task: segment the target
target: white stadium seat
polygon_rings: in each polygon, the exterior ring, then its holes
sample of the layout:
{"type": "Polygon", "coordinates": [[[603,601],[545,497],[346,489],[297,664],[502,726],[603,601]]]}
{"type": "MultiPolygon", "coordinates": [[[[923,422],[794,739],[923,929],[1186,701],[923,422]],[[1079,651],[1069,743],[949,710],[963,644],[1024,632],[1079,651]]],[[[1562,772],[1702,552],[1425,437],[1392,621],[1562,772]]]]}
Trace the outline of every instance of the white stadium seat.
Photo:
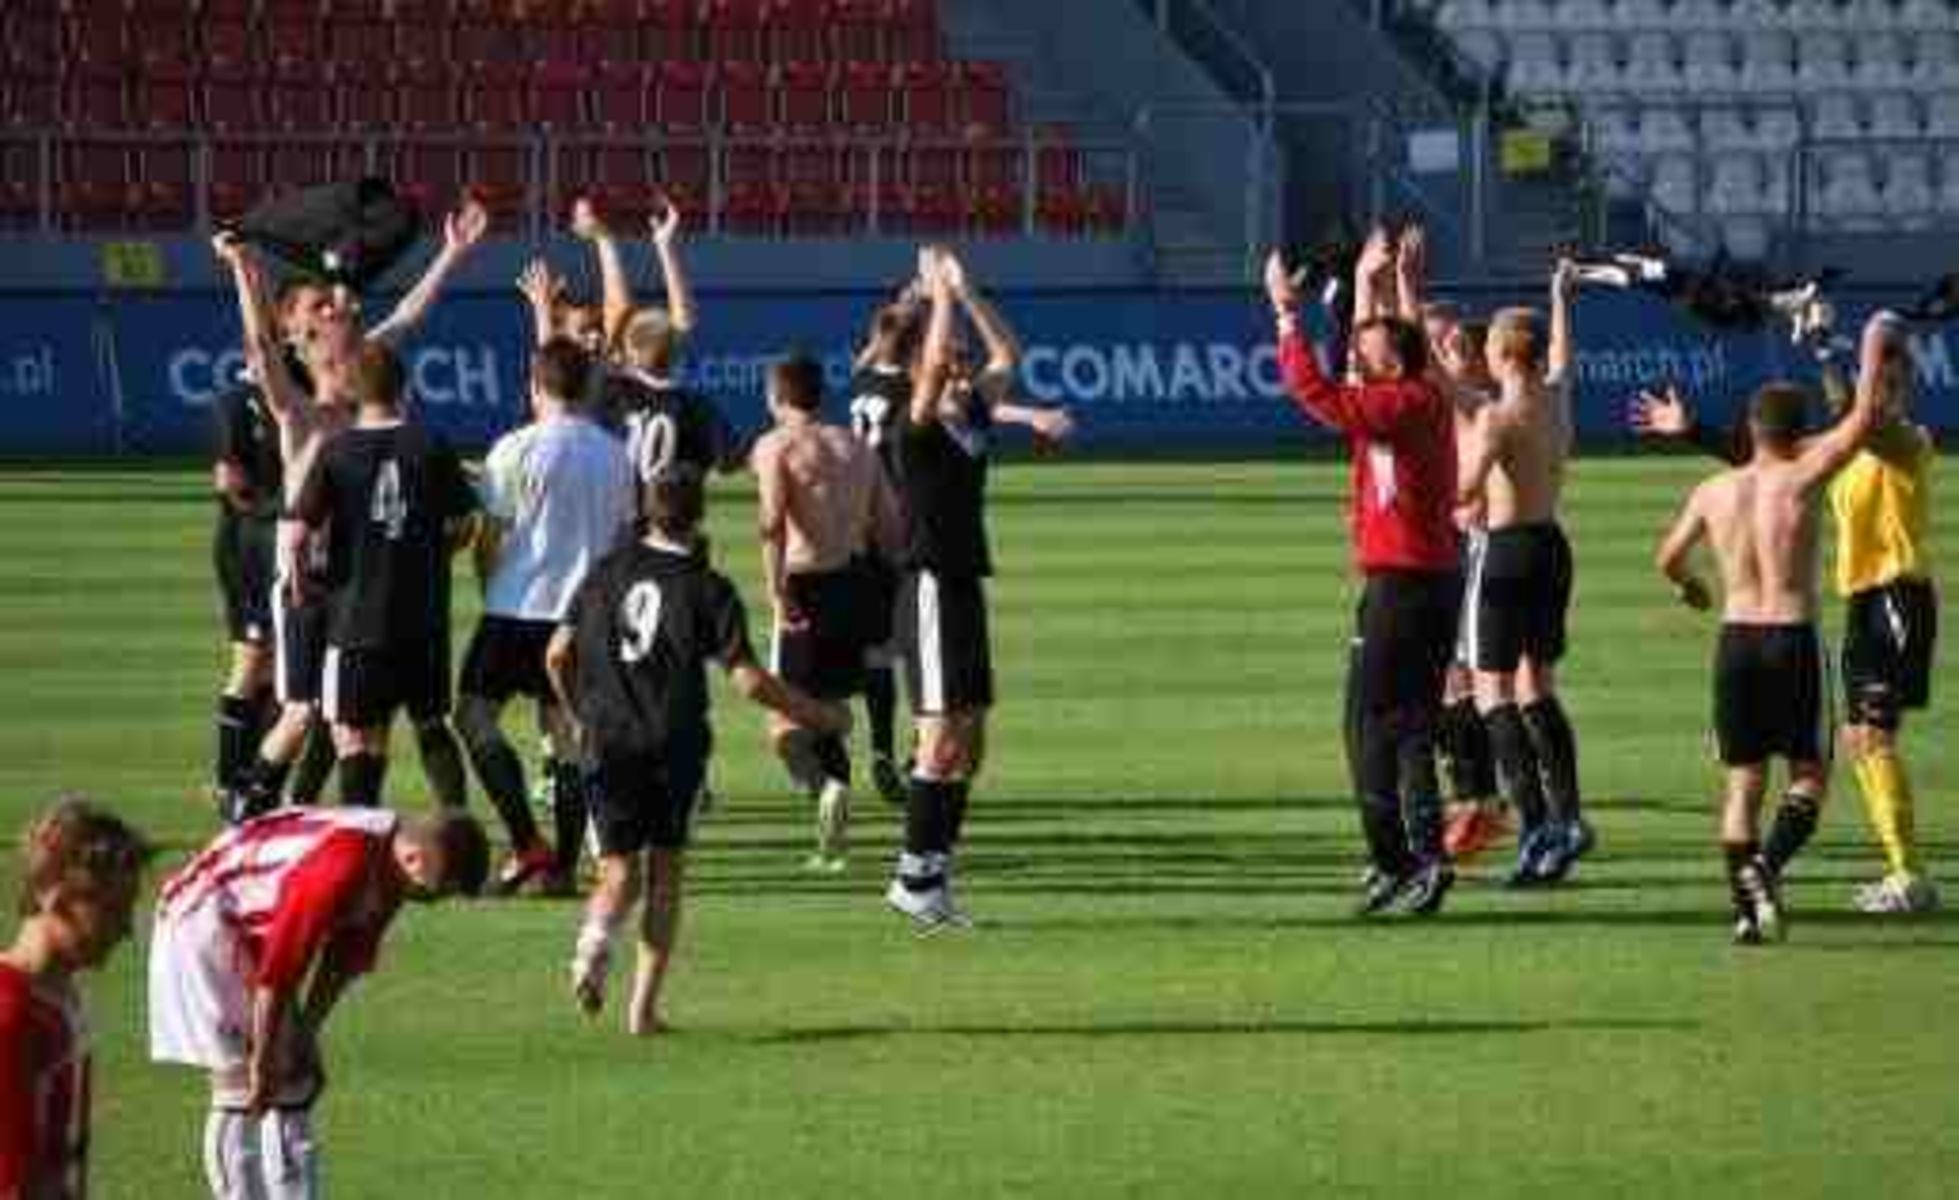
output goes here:
{"type": "Polygon", "coordinates": [[[1791,27],[1816,30],[1844,28],[1847,13],[1837,0],[1792,0],[1787,17],[1787,24],[1791,27]]]}
{"type": "Polygon", "coordinates": [[[1948,159],[1945,164],[1937,199],[1937,208],[1939,212],[1949,218],[1959,217],[1959,160],[1948,159]]]}
{"type": "Polygon", "coordinates": [[[1815,102],[1811,112],[1811,132],[1815,137],[1823,139],[1845,139],[1862,137],[1865,132],[1854,96],[1842,93],[1821,95],[1815,102]]]}
{"type": "Polygon", "coordinates": [[[1610,34],[1598,31],[1589,31],[1574,35],[1567,43],[1569,54],[1565,72],[1565,87],[1576,94],[1617,89],[1620,73],[1616,46],[1610,34]]]}
{"type": "Polygon", "coordinates": [[[1471,30],[1455,37],[1456,49],[1466,60],[1486,72],[1496,70],[1504,61],[1505,48],[1502,39],[1495,33],[1485,30],[1471,30]]]}
{"type": "Polygon", "coordinates": [[[1676,0],[1671,23],[1672,28],[1688,31],[1728,28],[1730,19],[1726,6],[1718,0],[1676,0]]]}
{"type": "Polygon", "coordinates": [[[1705,211],[1719,215],[1752,214],[1764,211],[1766,201],[1763,169],[1760,159],[1750,154],[1727,154],[1715,159],[1705,198],[1705,211]]]}
{"type": "Polygon", "coordinates": [[[1875,32],[1858,37],[1855,43],[1856,57],[1853,78],[1859,88],[1872,90],[1897,88],[1909,85],[1911,77],[1904,48],[1897,36],[1888,32],[1875,32]]]}
{"type": "Polygon", "coordinates": [[[1737,215],[1724,218],[1720,224],[1723,244],[1731,257],[1742,261],[1757,262],[1767,259],[1773,245],[1773,232],[1770,221],[1760,216],[1748,215],[1737,215]]]}
{"type": "Polygon", "coordinates": [[[1549,28],[1555,20],[1546,0],[1501,0],[1490,5],[1490,20],[1493,27],[1504,30],[1541,30],[1549,28]]]}
{"type": "Polygon", "coordinates": [[[1665,210],[1678,216],[1692,216],[1696,211],[1700,196],[1698,167],[1694,159],[1683,155],[1670,155],[1659,158],[1654,162],[1651,179],[1650,194],[1653,201],[1665,210]]]}
{"type": "Polygon", "coordinates": [[[1927,136],[1934,138],[1959,138],[1959,92],[1948,91],[1934,94],[1927,101],[1925,131],[1927,136]]]}
{"type": "Polygon", "coordinates": [[[1883,200],[1884,213],[1895,226],[1914,232],[1929,228],[1937,201],[1929,159],[1919,154],[1908,153],[1893,155],[1887,163],[1883,200]]]}
{"type": "Polygon", "coordinates": [[[1742,61],[1738,79],[1743,89],[1756,92],[1777,92],[1794,90],[1796,84],[1793,41],[1786,33],[1771,29],[1758,29],[1744,36],[1742,44],[1742,61]]]}
{"type": "Polygon", "coordinates": [[[1846,27],[1860,34],[1892,30],[1900,25],[1899,9],[1896,0],[1851,0],[1846,20],[1846,27]]]}
{"type": "Polygon", "coordinates": [[[1739,82],[1731,41],[1725,33],[1703,30],[1689,35],[1684,48],[1682,77],[1687,89],[1705,92],[1722,92],[1734,90],[1739,82]]]}
{"type": "Polygon", "coordinates": [[[1834,227],[1851,232],[1873,232],[1882,228],[1883,198],[1877,187],[1869,156],[1856,152],[1835,152],[1820,159],[1822,182],[1816,194],[1816,211],[1834,227]]]}
{"type": "Polygon", "coordinates": [[[1565,0],[1554,8],[1554,22],[1560,29],[1573,32],[1610,28],[1612,24],[1612,8],[1605,0],[1565,0]]]}
{"type": "Polygon", "coordinates": [[[1671,13],[1665,0],[1619,0],[1613,11],[1614,22],[1619,28],[1629,30],[1664,30],[1672,27],[1671,13]]]}
{"type": "Polygon", "coordinates": [[[1649,156],[1697,153],[1700,148],[1700,143],[1682,110],[1672,107],[1650,107],[1642,111],[1639,125],[1642,151],[1649,156]]]}
{"type": "Polygon", "coordinates": [[[1563,68],[1558,58],[1555,40],[1549,33],[1539,30],[1515,34],[1510,40],[1506,81],[1511,90],[1518,94],[1529,95],[1562,91],[1564,84],[1563,68]]]}
{"type": "Polygon", "coordinates": [[[1778,0],[1737,0],[1729,9],[1729,26],[1739,30],[1759,28],[1776,28],[1781,26],[1785,18],[1783,6],[1778,0]]]}
{"type": "Polygon", "coordinates": [[[1797,45],[1797,75],[1803,85],[1810,88],[1847,86],[1851,81],[1848,43],[1842,35],[1831,32],[1808,32],[1800,36],[1797,45]]]}
{"type": "Polygon", "coordinates": [[[1951,32],[1927,32],[1913,37],[1913,63],[1909,76],[1913,85],[1922,90],[1959,87],[1959,35],[1951,32]]]}
{"type": "Polygon", "coordinates": [[[1792,149],[1802,140],[1801,116],[1794,108],[1785,105],[1756,110],[1754,125],[1756,148],[1766,151],[1786,151],[1792,149]]]}
{"type": "Polygon", "coordinates": [[[1484,29],[1492,26],[1492,19],[1489,0],[1443,0],[1436,10],[1433,18],[1435,23],[1440,29],[1452,33],[1473,29],[1484,29]]]}
{"type": "Polygon", "coordinates": [[[1949,0],[1905,0],[1900,7],[1898,21],[1901,27],[1913,30],[1926,30],[1949,31],[1959,30],[1959,14],[1949,0]]]}
{"type": "Polygon", "coordinates": [[[1754,148],[1754,136],[1741,110],[1728,107],[1716,107],[1703,110],[1700,119],[1701,145],[1710,152],[1749,150],[1754,148]]]}
{"type": "Polygon", "coordinates": [[[1673,39],[1664,32],[1648,31],[1634,35],[1629,43],[1627,60],[1621,75],[1622,87],[1644,92],[1676,92],[1682,85],[1680,70],[1675,59],[1673,39]]]}
{"type": "Polygon", "coordinates": [[[1908,94],[1889,93],[1873,97],[1870,102],[1870,133],[1874,138],[1899,140],[1916,139],[1922,135],[1922,127],[1916,100],[1908,94]]]}

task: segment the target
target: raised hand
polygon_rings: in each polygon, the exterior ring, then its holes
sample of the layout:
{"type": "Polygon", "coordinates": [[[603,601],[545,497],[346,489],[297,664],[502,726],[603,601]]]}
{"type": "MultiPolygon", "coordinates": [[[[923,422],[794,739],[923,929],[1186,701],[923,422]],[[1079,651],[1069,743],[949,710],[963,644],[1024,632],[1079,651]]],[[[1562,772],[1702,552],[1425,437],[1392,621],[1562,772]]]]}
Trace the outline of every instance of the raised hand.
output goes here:
{"type": "Polygon", "coordinates": [[[1679,438],[1688,435],[1694,427],[1694,417],[1691,407],[1675,385],[1669,384],[1662,392],[1643,390],[1633,402],[1630,413],[1630,424],[1634,431],[1644,436],[1667,438],[1679,438]]]}
{"type": "Polygon", "coordinates": [[[671,248],[677,241],[681,227],[681,213],[678,206],[667,196],[663,194],[657,197],[658,209],[653,215],[650,224],[650,232],[655,245],[662,250],[671,248]]]}
{"type": "Polygon", "coordinates": [[[517,281],[518,290],[535,309],[548,309],[557,296],[560,283],[542,258],[534,258],[527,265],[517,281]]]}
{"type": "Polygon", "coordinates": [[[1404,229],[1399,240],[1398,255],[1400,268],[1405,272],[1420,275],[1426,270],[1426,239],[1424,227],[1419,224],[1411,224],[1404,229]]]}
{"type": "Polygon", "coordinates": [[[488,231],[490,221],[488,209],[474,196],[465,199],[461,207],[449,214],[445,221],[444,232],[445,248],[454,251],[468,250],[478,244],[488,231]]]}
{"type": "Polygon", "coordinates": [[[970,280],[963,264],[950,250],[941,248],[939,258],[940,270],[943,276],[946,287],[956,295],[963,295],[969,290],[970,280]]]}
{"type": "Polygon", "coordinates": [[[244,256],[247,248],[245,242],[234,232],[227,230],[215,234],[210,242],[215,256],[227,264],[236,265],[244,256]]]}
{"type": "Polygon", "coordinates": [[[1268,298],[1275,310],[1284,312],[1296,308],[1299,302],[1299,274],[1290,272],[1280,251],[1274,250],[1268,256],[1264,270],[1264,283],[1268,298]]]}
{"type": "Polygon", "coordinates": [[[606,227],[590,197],[581,195],[573,201],[570,229],[574,236],[587,240],[595,240],[606,235],[606,227]]]}
{"type": "Polygon", "coordinates": [[[1356,267],[1357,275],[1367,278],[1376,278],[1391,268],[1394,264],[1396,257],[1395,245],[1386,228],[1377,226],[1370,233],[1362,248],[1356,267]]]}
{"type": "Polygon", "coordinates": [[[1551,288],[1554,299],[1561,303],[1568,299],[1578,276],[1578,269],[1574,261],[1567,257],[1560,257],[1554,267],[1551,279],[1551,288]]]}

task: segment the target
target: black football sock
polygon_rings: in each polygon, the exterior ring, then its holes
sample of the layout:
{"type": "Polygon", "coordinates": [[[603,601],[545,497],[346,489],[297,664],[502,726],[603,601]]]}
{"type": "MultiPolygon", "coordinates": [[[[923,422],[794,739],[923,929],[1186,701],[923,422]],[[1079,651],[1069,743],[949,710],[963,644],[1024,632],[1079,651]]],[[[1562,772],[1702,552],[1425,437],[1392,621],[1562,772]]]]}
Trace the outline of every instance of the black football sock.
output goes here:
{"type": "Polygon", "coordinates": [[[1816,830],[1820,816],[1820,805],[1815,797],[1796,793],[1786,795],[1775,816],[1764,850],[1765,863],[1773,874],[1780,875],[1808,842],[1816,830]]]}
{"type": "Polygon", "coordinates": [[[287,798],[292,804],[304,806],[317,804],[337,761],[331,731],[324,722],[315,721],[309,728],[288,781],[287,798]]]}
{"type": "Polygon", "coordinates": [[[851,781],[852,773],[847,744],[841,736],[827,735],[819,738],[815,744],[815,754],[826,780],[837,782],[847,787],[851,781]]]}
{"type": "Polygon", "coordinates": [[[225,818],[230,823],[241,822],[271,811],[279,806],[281,789],[290,771],[290,764],[276,763],[255,756],[252,761],[240,771],[225,818]]]}
{"type": "Polygon", "coordinates": [[[246,769],[250,764],[257,745],[257,705],[252,699],[226,693],[220,696],[217,707],[217,728],[215,778],[219,787],[228,789],[238,787],[246,769]]]}
{"type": "Polygon", "coordinates": [[[1438,738],[1449,774],[1451,799],[1459,801],[1484,801],[1495,797],[1498,791],[1494,763],[1487,729],[1471,698],[1466,697],[1449,704],[1444,710],[1438,738]]]}
{"type": "Polygon", "coordinates": [[[1443,807],[1436,767],[1435,741],[1432,722],[1426,715],[1416,714],[1401,719],[1397,732],[1398,775],[1403,803],[1403,818],[1409,850],[1423,864],[1441,861],[1445,857],[1443,807]]]}
{"type": "Polygon", "coordinates": [[[341,803],[345,807],[372,808],[380,806],[387,765],[385,756],[364,752],[359,752],[342,758],[339,763],[341,803]]]}
{"type": "Polygon", "coordinates": [[[874,754],[884,758],[896,758],[896,720],[897,698],[896,672],[888,667],[873,667],[867,671],[865,679],[865,708],[874,754]]]}
{"type": "Polygon", "coordinates": [[[947,808],[946,817],[948,829],[947,843],[949,850],[959,844],[962,839],[972,781],[965,779],[947,782],[947,808]]]}
{"type": "Polygon", "coordinates": [[[799,728],[790,730],[779,739],[777,745],[778,754],[792,782],[798,787],[813,796],[820,791],[828,774],[820,744],[826,739],[813,732],[799,728]]]}
{"type": "Polygon", "coordinates": [[[515,751],[504,737],[475,738],[468,736],[470,726],[466,722],[464,743],[479,780],[509,834],[513,848],[523,850],[539,845],[541,837],[530,807],[523,766],[515,751]]]}
{"type": "Polygon", "coordinates": [[[1752,911],[1753,898],[1744,880],[1744,870],[1760,858],[1760,847],[1757,841],[1751,840],[1746,842],[1723,842],[1723,850],[1732,897],[1738,912],[1745,913],[1752,911]]]}
{"type": "Polygon", "coordinates": [[[555,759],[546,764],[552,789],[557,869],[567,874],[576,868],[584,847],[588,812],[585,781],[582,772],[572,763],[555,759]]]}
{"type": "Polygon", "coordinates": [[[446,720],[437,719],[417,724],[416,733],[419,756],[423,770],[437,804],[443,807],[460,809],[467,806],[467,779],[461,752],[456,739],[446,720]]]}
{"type": "Polygon", "coordinates": [[[906,816],[906,850],[913,855],[925,856],[944,853],[949,839],[949,785],[941,781],[925,779],[915,776],[911,779],[910,794],[906,816]]]}
{"type": "Polygon", "coordinates": [[[1505,704],[1492,709],[1484,715],[1499,781],[1506,798],[1517,813],[1524,833],[1534,832],[1544,824],[1547,814],[1538,761],[1518,708],[1513,704],[1505,704]]]}
{"type": "Polygon", "coordinates": [[[1550,812],[1555,819],[1565,822],[1577,821],[1582,813],[1575,734],[1558,699],[1550,695],[1521,709],[1522,718],[1542,771],[1545,797],[1550,812]]]}

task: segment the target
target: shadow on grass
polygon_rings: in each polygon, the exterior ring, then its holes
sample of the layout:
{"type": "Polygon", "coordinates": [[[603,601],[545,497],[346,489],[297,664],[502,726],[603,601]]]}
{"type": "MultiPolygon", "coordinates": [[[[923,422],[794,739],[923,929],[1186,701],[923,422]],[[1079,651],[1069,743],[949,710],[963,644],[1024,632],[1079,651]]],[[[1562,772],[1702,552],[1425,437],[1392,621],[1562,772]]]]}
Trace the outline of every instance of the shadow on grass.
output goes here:
{"type": "Polygon", "coordinates": [[[1254,1037],[1281,1036],[1446,1037],[1514,1036],[1564,1032],[1689,1032],[1702,1028],[1699,1022],[1670,1019],[1579,1019],[1565,1020],[1463,1020],[1351,1021],[1282,1019],[1231,1021],[1197,1020],[1121,1020],[1079,1025],[939,1025],[865,1024],[771,1031],[747,1039],[760,1045],[801,1045],[911,1037],[1004,1038],[1254,1037]]]}

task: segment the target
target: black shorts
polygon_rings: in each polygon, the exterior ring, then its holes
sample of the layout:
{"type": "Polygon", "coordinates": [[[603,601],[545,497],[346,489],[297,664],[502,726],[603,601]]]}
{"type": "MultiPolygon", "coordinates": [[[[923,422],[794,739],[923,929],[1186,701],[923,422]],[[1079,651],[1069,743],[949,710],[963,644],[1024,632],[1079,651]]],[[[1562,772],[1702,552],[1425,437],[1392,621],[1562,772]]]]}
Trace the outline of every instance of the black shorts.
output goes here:
{"type": "Polygon", "coordinates": [[[1549,523],[1515,526],[1489,532],[1478,576],[1469,588],[1478,598],[1469,637],[1472,666],[1478,670],[1508,674],[1515,671],[1525,655],[1542,666],[1559,662],[1566,650],[1566,619],[1573,586],[1573,561],[1567,539],[1558,525],[1549,523]]]}
{"type": "Polygon", "coordinates": [[[842,699],[863,691],[869,599],[864,575],[852,567],[830,572],[790,574],[784,584],[798,624],[792,629],[779,624],[773,629],[771,669],[785,681],[818,699],[842,699]]]}
{"type": "Polygon", "coordinates": [[[863,613],[863,631],[867,647],[871,651],[887,651],[895,637],[895,614],[904,574],[893,564],[878,555],[866,555],[858,559],[854,565],[861,578],[863,613]]]}
{"type": "Polygon", "coordinates": [[[461,673],[460,692],[466,696],[480,697],[500,704],[519,694],[548,703],[556,702],[545,667],[546,651],[559,626],[555,622],[530,620],[486,614],[481,620],[467,649],[461,673]]]}
{"type": "Polygon", "coordinates": [[[928,571],[912,571],[902,581],[895,617],[897,648],[905,663],[907,688],[915,715],[936,716],[991,707],[995,698],[984,582],[977,578],[947,578],[928,571]]]}
{"type": "Polygon", "coordinates": [[[1461,576],[1453,572],[1379,571],[1368,574],[1357,614],[1357,634],[1353,649],[1353,700],[1362,714],[1409,709],[1435,711],[1441,703],[1448,666],[1452,657],[1463,586],[1461,576]]]}
{"type": "Polygon", "coordinates": [[[219,587],[230,642],[264,646],[273,643],[272,593],[276,572],[276,521],[229,514],[221,515],[214,535],[213,560],[219,587]]]}
{"type": "Polygon", "coordinates": [[[1904,579],[1851,595],[1847,605],[1842,660],[1847,722],[1895,731],[1903,711],[1925,708],[1930,701],[1932,668],[1937,634],[1938,603],[1935,588],[1926,580],[1904,579]]]}
{"type": "Polygon", "coordinates": [[[704,748],[676,754],[609,753],[601,749],[588,776],[590,812],[601,854],[610,856],[631,855],[650,847],[660,849],[683,849],[689,844],[696,806],[705,781],[709,755],[704,748]]]}
{"type": "Polygon", "coordinates": [[[328,722],[358,728],[387,726],[397,709],[405,709],[417,724],[447,717],[451,704],[447,634],[421,642],[387,647],[355,648],[327,647],[321,685],[321,710],[328,722]]]}
{"type": "Polygon", "coordinates": [[[1778,756],[1796,764],[1826,762],[1830,735],[1820,639],[1814,624],[1730,624],[1721,627],[1714,664],[1714,723],[1719,758],[1727,766],[1755,766],[1778,756]]]}
{"type": "Polygon", "coordinates": [[[321,699],[321,679],[326,652],[329,617],[323,586],[314,585],[304,603],[293,603],[288,585],[281,581],[274,583],[269,592],[269,604],[274,632],[275,664],[275,695],[282,704],[315,704],[321,699]]]}

